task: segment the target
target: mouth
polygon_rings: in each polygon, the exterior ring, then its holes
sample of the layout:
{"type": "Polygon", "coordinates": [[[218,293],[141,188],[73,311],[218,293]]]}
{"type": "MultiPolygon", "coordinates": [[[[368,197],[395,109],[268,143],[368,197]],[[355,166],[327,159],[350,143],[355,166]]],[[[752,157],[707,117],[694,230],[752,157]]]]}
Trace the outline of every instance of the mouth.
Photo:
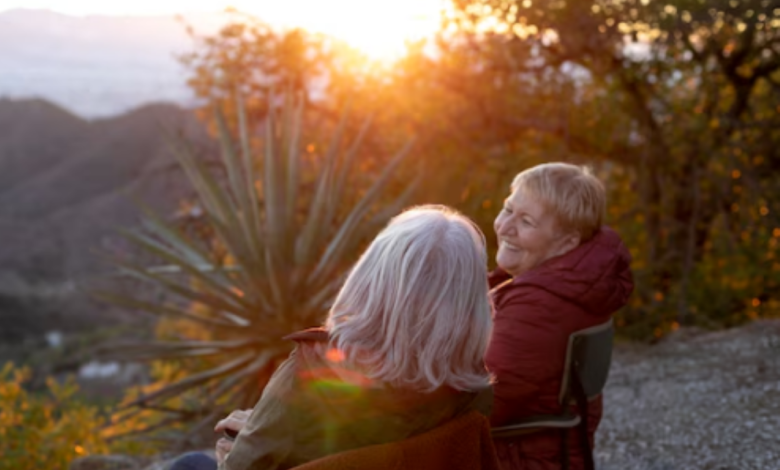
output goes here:
{"type": "Polygon", "coordinates": [[[501,249],[504,249],[512,251],[520,251],[520,248],[505,241],[501,241],[500,246],[501,249]]]}

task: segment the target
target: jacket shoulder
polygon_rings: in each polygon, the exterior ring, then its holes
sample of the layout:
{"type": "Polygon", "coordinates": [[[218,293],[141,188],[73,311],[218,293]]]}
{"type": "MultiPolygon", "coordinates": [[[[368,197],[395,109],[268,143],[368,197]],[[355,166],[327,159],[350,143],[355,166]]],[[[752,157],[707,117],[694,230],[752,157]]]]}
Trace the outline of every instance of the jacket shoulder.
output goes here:
{"type": "Polygon", "coordinates": [[[526,305],[530,306],[540,304],[547,307],[551,302],[555,302],[558,296],[543,287],[543,286],[527,282],[507,282],[506,284],[498,287],[493,293],[493,302],[497,308],[511,304],[520,305],[526,305]]]}

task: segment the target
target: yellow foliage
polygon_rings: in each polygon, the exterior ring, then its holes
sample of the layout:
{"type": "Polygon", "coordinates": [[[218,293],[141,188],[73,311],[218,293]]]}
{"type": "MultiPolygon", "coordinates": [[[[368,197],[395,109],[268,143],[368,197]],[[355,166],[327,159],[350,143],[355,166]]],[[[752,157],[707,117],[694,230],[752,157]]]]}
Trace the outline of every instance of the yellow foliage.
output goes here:
{"type": "MultiPolygon", "coordinates": [[[[31,370],[26,367],[18,368],[9,362],[0,371],[0,457],[0,470],[53,469],[65,469],[74,458],[90,455],[116,453],[136,455],[148,455],[160,452],[152,442],[133,439],[115,439],[154,424],[160,419],[160,415],[149,410],[125,412],[110,415],[109,411],[83,402],[78,395],[79,388],[71,377],[61,384],[52,378],[47,379],[45,392],[33,393],[24,388],[31,378],[31,370]]],[[[137,396],[138,389],[130,389],[128,396],[137,396]]]]}
{"type": "Polygon", "coordinates": [[[96,407],[81,403],[76,396],[78,388],[71,379],[61,384],[52,379],[47,380],[47,392],[39,394],[29,393],[23,386],[31,377],[29,368],[16,368],[9,362],[0,371],[0,466],[0,470],[67,468],[71,459],[81,456],[108,452],[108,445],[101,432],[105,419],[96,407]]]}

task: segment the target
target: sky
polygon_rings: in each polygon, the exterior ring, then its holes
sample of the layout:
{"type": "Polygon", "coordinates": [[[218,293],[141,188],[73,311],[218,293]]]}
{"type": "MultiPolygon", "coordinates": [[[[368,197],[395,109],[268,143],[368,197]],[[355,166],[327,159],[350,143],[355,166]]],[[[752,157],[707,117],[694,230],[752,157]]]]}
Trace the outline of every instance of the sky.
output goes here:
{"type": "Polygon", "coordinates": [[[447,5],[446,0],[395,0],[391,2],[376,0],[154,0],[0,0],[0,12],[16,8],[47,9],[70,15],[151,16],[190,13],[219,12],[230,6],[259,17],[269,24],[285,27],[302,27],[312,31],[333,35],[378,58],[387,58],[403,53],[405,41],[429,36],[438,28],[441,10],[447,5]]]}

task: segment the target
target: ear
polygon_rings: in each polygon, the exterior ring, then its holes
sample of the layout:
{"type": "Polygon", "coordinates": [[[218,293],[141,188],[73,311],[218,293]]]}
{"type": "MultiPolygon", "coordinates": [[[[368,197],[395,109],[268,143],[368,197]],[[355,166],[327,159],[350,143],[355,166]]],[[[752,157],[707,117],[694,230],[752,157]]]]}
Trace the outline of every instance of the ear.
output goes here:
{"type": "Polygon", "coordinates": [[[580,245],[581,241],[581,234],[577,231],[573,231],[567,233],[560,238],[558,244],[557,251],[555,256],[559,256],[564,254],[576,248],[580,245]]]}

